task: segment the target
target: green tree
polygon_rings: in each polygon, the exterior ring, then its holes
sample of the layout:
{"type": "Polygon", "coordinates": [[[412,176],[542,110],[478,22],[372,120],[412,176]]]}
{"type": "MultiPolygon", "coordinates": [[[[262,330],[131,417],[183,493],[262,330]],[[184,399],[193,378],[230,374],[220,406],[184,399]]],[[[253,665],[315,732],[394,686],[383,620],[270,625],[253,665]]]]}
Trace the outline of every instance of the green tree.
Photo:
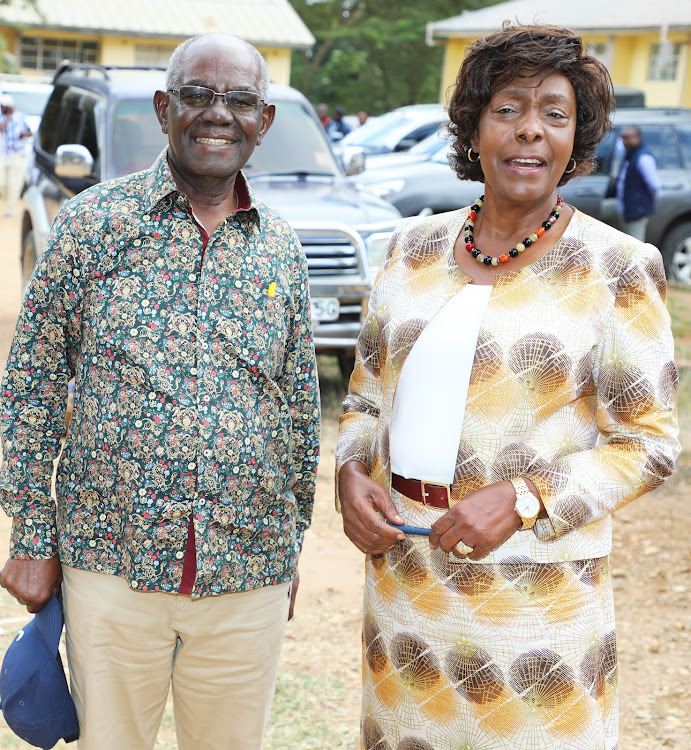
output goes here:
{"type": "Polygon", "coordinates": [[[318,40],[314,49],[307,53],[293,53],[292,84],[301,90],[315,103],[324,102],[331,106],[342,104],[349,113],[362,109],[375,115],[406,104],[438,101],[443,50],[440,46],[428,47],[425,40],[426,23],[492,4],[498,0],[426,0],[423,4],[416,0],[293,0],[292,4],[318,40]]]}

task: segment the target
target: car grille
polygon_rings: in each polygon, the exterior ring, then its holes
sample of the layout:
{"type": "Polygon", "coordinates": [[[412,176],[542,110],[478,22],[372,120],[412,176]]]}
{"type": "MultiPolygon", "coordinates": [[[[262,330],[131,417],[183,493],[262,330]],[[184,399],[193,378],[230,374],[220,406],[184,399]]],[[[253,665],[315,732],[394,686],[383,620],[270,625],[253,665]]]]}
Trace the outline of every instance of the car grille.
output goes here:
{"type": "Polygon", "coordinates": [[[310,278],[316,278],[322,276],[345,275],[357,274],[359,270],[356,249],[346,236],[322,236],[311,234],[300,237],[306,255],[310,278]]]}

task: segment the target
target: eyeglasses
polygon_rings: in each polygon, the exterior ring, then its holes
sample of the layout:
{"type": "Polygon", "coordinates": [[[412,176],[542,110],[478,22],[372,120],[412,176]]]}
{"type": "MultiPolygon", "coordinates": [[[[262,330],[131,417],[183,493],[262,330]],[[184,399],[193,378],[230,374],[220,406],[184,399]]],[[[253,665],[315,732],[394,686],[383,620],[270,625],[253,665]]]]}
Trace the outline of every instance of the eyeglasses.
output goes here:
{"type": "Polygon", "coordinates": [[[222,97],[224,103],[234,114],[249,115],[256,113],[261,104],[267,104],[258,94],[248,91],[239,91],[217,92],[207,87],[191,85],[186,85],[176,89],[168,89],[169,93],[177,94],[181,104],[185,107],[196,109],[206,109],[213,104],[217,96],[222,97]]]}

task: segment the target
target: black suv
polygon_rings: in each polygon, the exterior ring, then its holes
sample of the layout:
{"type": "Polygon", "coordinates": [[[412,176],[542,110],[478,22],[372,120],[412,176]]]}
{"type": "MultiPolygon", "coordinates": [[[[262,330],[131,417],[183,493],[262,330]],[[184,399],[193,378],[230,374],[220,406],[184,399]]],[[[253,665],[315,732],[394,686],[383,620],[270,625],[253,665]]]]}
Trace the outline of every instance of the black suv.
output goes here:
{"type": "Polygon", "coordinates": [[[663,108],[620,108],[615,113],[613,130],[597,149],[598,173],[570,181],[561,191],[564,199],[590,215],[618,227],[619,218],[614,195],[615,182],[624,153],[621,143],[621,132],[626,126],[635,125],[641,129],[643,143],[656,159],[661,188],[656,204],[654,214],[650,216],[645,239],[659,248],[663,257],[668,278],[691,286],[691,109],[663,108]]]}
{"type": "MultiPolygon", "coordinates": [[[[277,108],[275,122],[243,171],[258,197],[280,212],[294,227],[305,250],[309,268],[315,346],[319,351],[338,355],[343,371],[349,373],[354,346],[365,311],[373,274],[400,213],[389,203],[361,193],[346,179],[345,170],[354,173],[363,162],[362,154],[353,153],[347,170],[335,156],[318,117],[305,97],[293,88],[271,84],[269,99],[277,108]]],[[[65,201],[92,184],[148,168],[167,143],[153,110],[152,99],[156,89],[165,89],[165,72],[161,69],[106,68],[99,65],[68,65],[58,70],[34,145],[34,156],[24,193],[21,254],[24,283],[28,282],[57,212],[65,201]]]]}

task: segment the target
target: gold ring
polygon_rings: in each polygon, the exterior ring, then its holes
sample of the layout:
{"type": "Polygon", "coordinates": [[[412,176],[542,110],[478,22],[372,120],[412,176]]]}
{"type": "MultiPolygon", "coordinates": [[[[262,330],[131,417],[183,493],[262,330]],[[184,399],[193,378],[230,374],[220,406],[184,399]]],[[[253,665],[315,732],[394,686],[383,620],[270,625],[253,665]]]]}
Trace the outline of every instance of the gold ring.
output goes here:
{"type": "Polygon", "coordinates": [[[454,548],[459,554],[463,556],[468,555],[472,553],[474,548],[465,544],[460,540],[454,548]]]}

